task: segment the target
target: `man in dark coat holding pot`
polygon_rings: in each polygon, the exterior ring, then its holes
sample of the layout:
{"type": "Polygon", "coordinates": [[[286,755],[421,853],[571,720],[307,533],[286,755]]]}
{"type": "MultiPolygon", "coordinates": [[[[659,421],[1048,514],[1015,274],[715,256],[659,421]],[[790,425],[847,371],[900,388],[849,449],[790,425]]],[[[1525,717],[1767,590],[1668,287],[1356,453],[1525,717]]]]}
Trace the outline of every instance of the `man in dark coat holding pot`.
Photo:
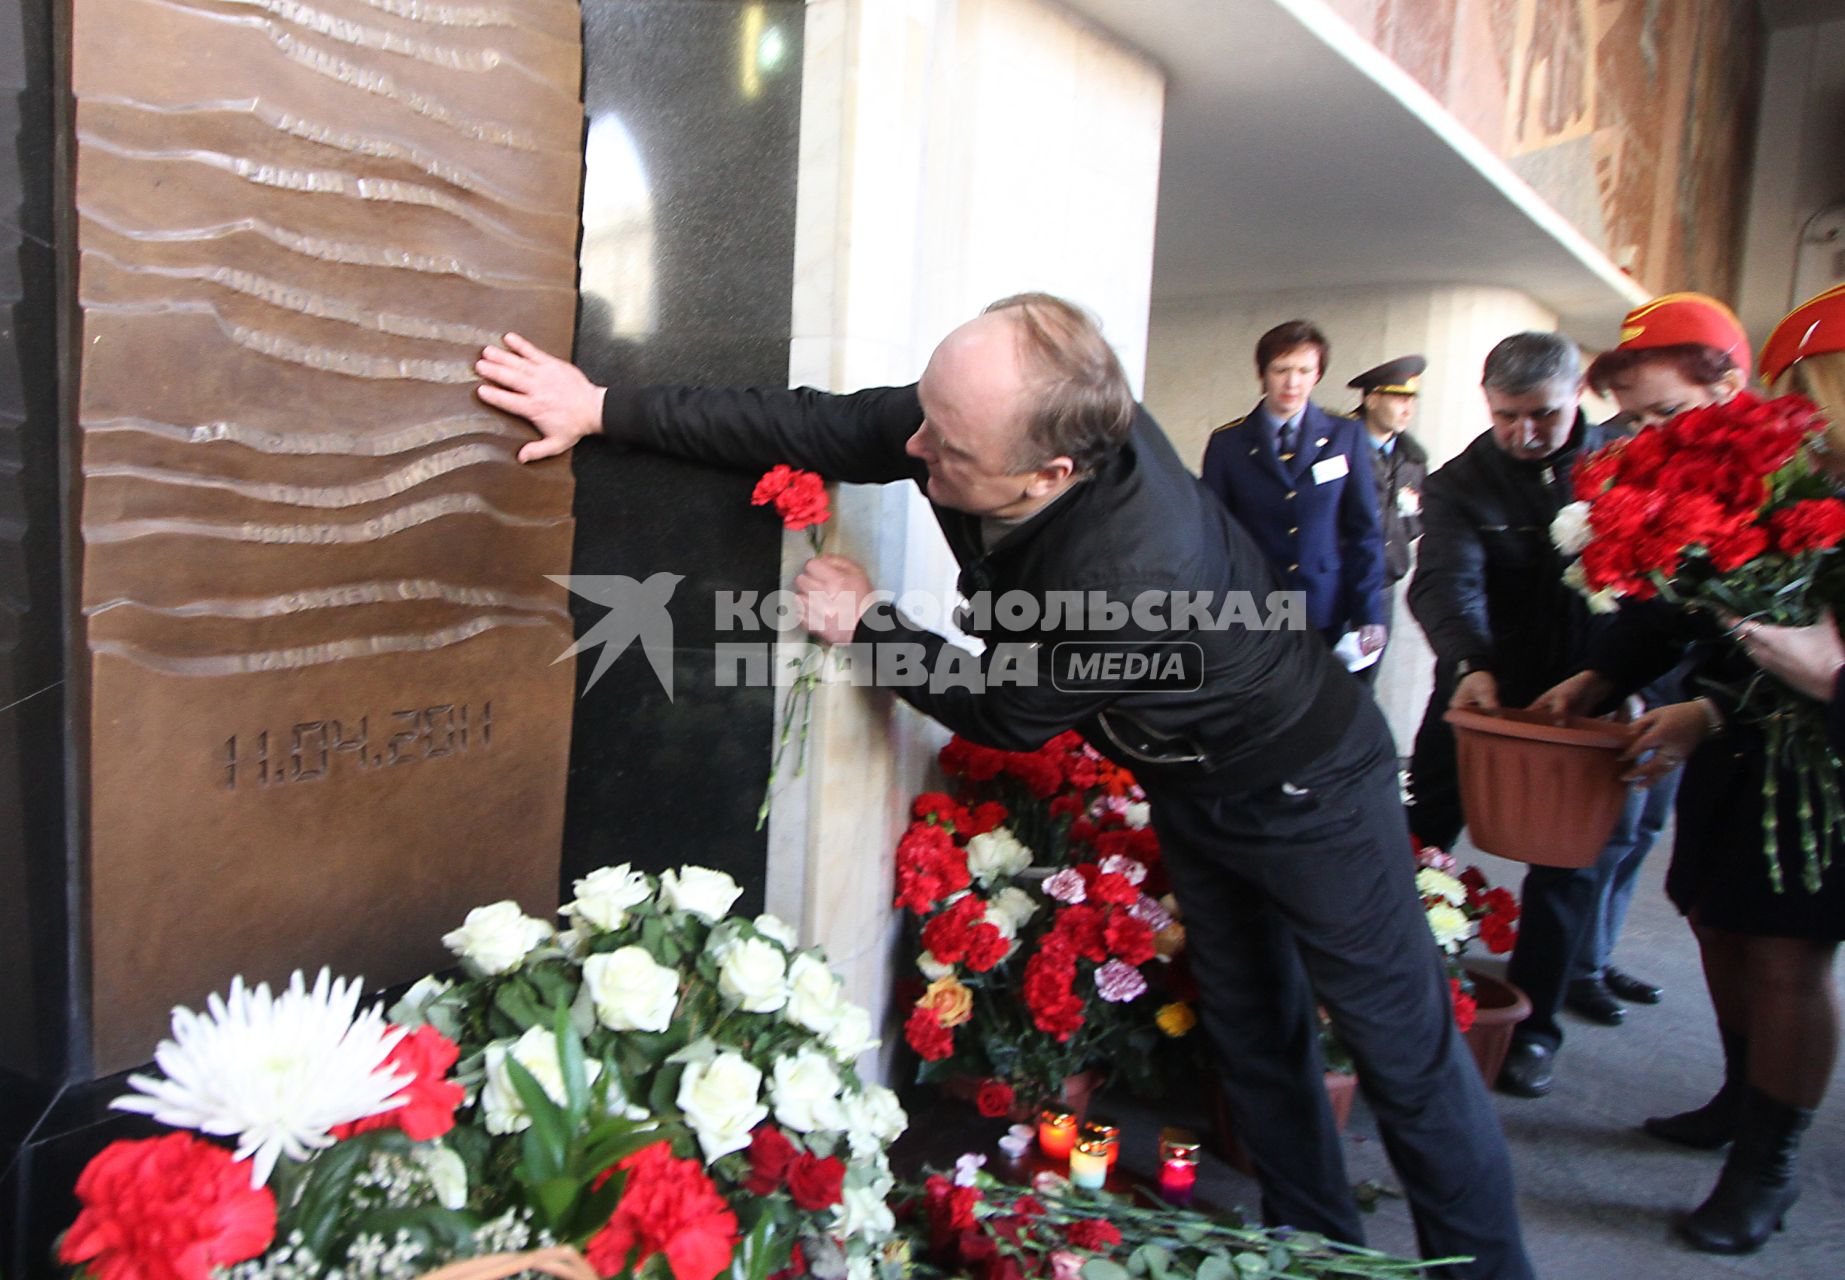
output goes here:
{"type": "MultiPolygon", "coordinates": [[[[1493,425],[1427,481],[1423,504],[1423,538],[1407,599],[1437,658],[1434,692],[1417,736],[1411,766],[1411,830],[1424,843],[1449,849],[1463,828],[1453,732],[1443,715],[1451,707],[1487,709],[1522,706],[1580,667],[1600,623],[1565,577],[1569,562],[1551,540],[1551,523],[1572,497],[1570,475],[1576,463],[1612,438],[1605,429],[1589,425],[1579,409],[1584,380],[1577,346],[1559,334],[1528,332],[1502,340],[1486,358],[1482,384],[1493,425]]],[[[1573,959],[1592,918],[1597,892],[1593,871],[1533,866],[1525,878],[1519,937],[1507,975],[1531,997],[1533,1013],[1519,1028],[1498,1083],[1503,1090],[1538,1097],[1551,1089],[1553,1056],[1563,1040],[1558,1020],[1573,959]]]]}

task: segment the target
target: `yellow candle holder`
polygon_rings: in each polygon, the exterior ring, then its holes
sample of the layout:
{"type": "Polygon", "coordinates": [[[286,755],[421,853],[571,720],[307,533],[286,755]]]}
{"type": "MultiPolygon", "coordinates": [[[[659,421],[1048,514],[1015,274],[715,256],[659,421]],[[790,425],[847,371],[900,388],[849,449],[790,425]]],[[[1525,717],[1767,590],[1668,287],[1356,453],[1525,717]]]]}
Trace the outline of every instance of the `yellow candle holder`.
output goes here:
{"type": "Polygon", "coordinates": [[[1084,1121],[1079,1134],[1079,1141],[1089,1141],[1107,1144],[1109,1163],[1111,1167],[1119,1157],[1120,1126],[1106,1120],[1098,1118],[1084,1121]]]}
{"type": "Polygon", "coordinates": [[[1101,1190],[1105,1184],[1116,1143],[1106,1139],[1084,1139],[1077,1142],[1070,1156],[1070,1181],[1075,1187],[1090,1190],[1101,1190]]]}

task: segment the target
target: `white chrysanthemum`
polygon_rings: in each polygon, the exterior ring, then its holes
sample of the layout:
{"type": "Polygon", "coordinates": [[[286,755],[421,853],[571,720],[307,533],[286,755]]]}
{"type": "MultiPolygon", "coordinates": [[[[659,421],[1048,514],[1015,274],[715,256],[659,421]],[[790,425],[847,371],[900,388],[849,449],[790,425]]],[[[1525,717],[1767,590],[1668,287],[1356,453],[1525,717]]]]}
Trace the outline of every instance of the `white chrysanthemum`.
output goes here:
{"type": "Polygon", "coordinates": [[[1418,871],[1416,879],[1417,892],[1425,899],[1439,898],[1452,905],[1459,906],[1465,903],[1468,895],[1465,885],[1457,878],[1443,871],[1430,867],[1425,867],[1418,871]]]}
{"type": "Polygon", "coordinates": [[[1461,910],[1444,902],[1438,902],[1427,909],[1427,917],[1431,930],[1442,949],[1451,954],[1456,951],[1461,943],[1474,936],[1476,925],[1461,910]]]}
{"type": "Polygon", "coordinates": [[[1566,556],[1578,556],[1592,539],[1593,533],[1589,520],[1590,503],[1578,501],[1564,505],[1554,518],[1550,527],[1550,536],[1554,545],[1566,556]]]}
{"type": "Polygon", "coordinates": [[[331,1144],[330,1129],[392,1109],[396,1092],[414,1078],[387,1068],[386,1059],[406,1031],[389,1027],[376,1007],[354,1017],[362,988],[360,980],[334,981],[323,967],[310,991],[300,970],[278,997],[264,983],[247,989],[240,975],[233,980],[228,999],[211,994],[205,1016],[180,1006],[172,1014],[173,1038],[159,1043],[154,1059],[165,1079],[136,1074],[127,1081],[134,1092],[112,1101],[113,1108],[147,1114],[167,1125],[237,1139],[236,1158],[252,1160],[252,1186],[264,1185],[282,1154],[298,1161],[331,1144]]]}

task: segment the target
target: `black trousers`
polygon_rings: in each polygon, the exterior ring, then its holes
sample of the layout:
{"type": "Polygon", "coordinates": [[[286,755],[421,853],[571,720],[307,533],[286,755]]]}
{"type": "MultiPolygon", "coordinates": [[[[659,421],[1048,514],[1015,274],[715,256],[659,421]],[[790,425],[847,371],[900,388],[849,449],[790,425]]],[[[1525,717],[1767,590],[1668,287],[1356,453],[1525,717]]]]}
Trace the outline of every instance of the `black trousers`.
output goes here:
{"type": "Polygon", "coordinates": [[[1190,957],[1201,991],[1203,1022],[1216,1048],[1231,1117],[1259,1173],[1265,1219],[1360,1244],[1363,1232],[1321,1080],[1316,1003],[1322,1004],[1356,1061],[1359,1081],[1410,1203],[1425,1257],[1471,1255],[1447,1275],[1521,1280],[1533,1274],[1520,1237],[1509,1161],[1500,1126],[1472,1059],[1455,1027],[1446,973],[1414,886],[1414,867],[1398,791],[1392,742],[1380,712],[1367,699],[1342,744],[1290,785],[1240,798],[1200,787],[1148,787],[1166,861],[1183,910],[1190,957]]]}

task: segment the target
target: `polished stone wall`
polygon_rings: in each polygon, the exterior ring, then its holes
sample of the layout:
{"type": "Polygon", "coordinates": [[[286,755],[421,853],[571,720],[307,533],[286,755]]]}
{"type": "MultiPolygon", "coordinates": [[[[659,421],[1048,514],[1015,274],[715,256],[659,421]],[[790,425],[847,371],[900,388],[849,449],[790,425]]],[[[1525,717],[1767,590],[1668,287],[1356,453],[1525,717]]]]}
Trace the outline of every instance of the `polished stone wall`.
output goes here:
{"type": "MultiPolygon", "coordinates": [[[[802,4],[686,0],[590,0],[584,6],[586,140],[578,362],[599,383],[666,382],[776,387],[787,386],[803,33],[802,4]]],[[[621,453],[592,441],[575,451],[577,537],[573,573],[647,579],[663,573],[675,630],[671,699],[637,645],[625,651],[595,683],[598,653],[581,656],[564,841],[564,881],[619,860],[658,870],[692,860],[728,871],[746,888],[738,910],[758,910],[764,900],[766,835],[756,829],[772,730],[773,690],[717,686],[714,599],[719,590],[770,592],[779,587],[779,524],[747,501],[756,477],[645,454],[621,453]]],[[[572,602],[580,633],[594,626],[606,610],[581,596],[572,602]]]]}

